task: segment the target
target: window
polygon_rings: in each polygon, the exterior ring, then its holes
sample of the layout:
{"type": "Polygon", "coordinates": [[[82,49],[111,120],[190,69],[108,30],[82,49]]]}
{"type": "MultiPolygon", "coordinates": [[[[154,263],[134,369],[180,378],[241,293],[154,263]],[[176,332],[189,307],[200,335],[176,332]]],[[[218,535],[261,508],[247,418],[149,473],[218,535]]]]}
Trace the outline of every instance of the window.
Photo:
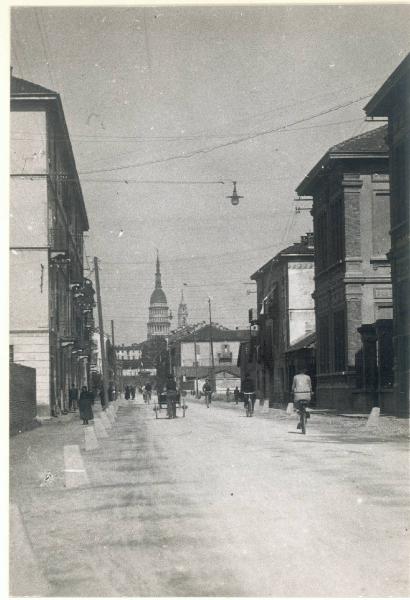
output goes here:
{"type": "Polygon", "coordinates": [[[344,214],[343,199],[339,198],[332,204],[331,211],[331,226],[332,260],[334,264],[344,259],[344,214]]]}
{"type": "Polygon", "coordinates": [[[328,316],[319,318],[318,323],[318,343],[319,365],[319,373],[325,373],[329,372],[330,365],[329,354],[329,323],[328,316]]]}
{"type": "Polygon", "coordinates": [[[9,362],[12,363],[14,362],[14,345],[9,345],[9,362]]]}
{"type": "Polygon", "coordinates": [[[372,203],[372,250],[373,256],[382,256],[386,255],[390,248],[390,237],[389,233],[390,225],[390,195],[385,193],[374,193],[372,203]]]}
{"type": "Polygon", "coordinates": [[[344,371],[346,367],[345,354],[345,350],[346,346],[345,341],[345,312],[346,311],[342,310],[335,313],[333,317],[333,327],[334,349],[334,370],[338,372],[340,371],[344,371]]]}
{"type": "MultiPolygon", "coordinates": [[[[327,226],[327,214],[328,213],[324,212],[319,215],[317,222],[317,267],[318,271],[324,270],[328,264],[328,260],[327,235],[328,231],[327,226]]],[[[315,236],[316,238],[316,231],[315,236]]]]}

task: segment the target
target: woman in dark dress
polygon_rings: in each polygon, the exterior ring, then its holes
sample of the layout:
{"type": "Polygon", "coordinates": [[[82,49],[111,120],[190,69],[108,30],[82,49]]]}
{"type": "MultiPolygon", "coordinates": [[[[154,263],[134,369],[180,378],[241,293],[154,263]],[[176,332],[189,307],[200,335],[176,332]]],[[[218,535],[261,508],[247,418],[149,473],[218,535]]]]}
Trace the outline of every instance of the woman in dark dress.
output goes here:
{"type": "Polygon", "coordinates": [[[88,391],[86,386],[83,386],[81,390],[79,401],[79,406],[80,416],[83,420],[83,425],[88,425],[88,422],[94,418],[92,408],[92,400],[91,395],[88,391]]]}

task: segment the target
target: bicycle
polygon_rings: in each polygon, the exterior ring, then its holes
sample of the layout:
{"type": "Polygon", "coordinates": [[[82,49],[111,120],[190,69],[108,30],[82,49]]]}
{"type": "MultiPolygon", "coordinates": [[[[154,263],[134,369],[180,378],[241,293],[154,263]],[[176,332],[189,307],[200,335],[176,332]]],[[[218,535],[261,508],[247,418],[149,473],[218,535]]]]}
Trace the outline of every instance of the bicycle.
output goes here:
{"type": "Polygon", "coordinates": [[[254,408],[254,402],[255,396],[254,392],[244,392],[245,400],[246,415],[247,417],[251,417],[253,416],[254,408]]]}
{"type": "Polygon", "coordinates": [[[297,429],[301,429],[301,434],[306,434],[306,425],[307,421],[310,417],[309,411],[308,413],[306,409],[306,408],[309,403],[309,401],[299,400],[298,403],[298,407],[297,411],[300,416],[300,418],[299,422],[297,426],[297,429]]]}
{"type": "Polygon", "coordinates": [[[210,391],[206,391],[205,394],[206,406],[208,409],[211,403],[212,392],[210,391]]]}

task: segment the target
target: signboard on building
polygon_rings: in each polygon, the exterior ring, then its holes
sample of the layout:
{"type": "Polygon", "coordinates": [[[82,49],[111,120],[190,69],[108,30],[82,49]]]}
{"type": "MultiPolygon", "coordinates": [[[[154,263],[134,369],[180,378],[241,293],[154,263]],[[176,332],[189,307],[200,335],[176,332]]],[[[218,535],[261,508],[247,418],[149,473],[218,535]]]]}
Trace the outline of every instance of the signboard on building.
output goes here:
{"type": "Polygon", "coordinates": [[[143,374],[149,374],[153,376],[157,375],[157,371],[154,367],[150,369],[123,369],[121,374],[125,377],[136,377],[143,374]]]}

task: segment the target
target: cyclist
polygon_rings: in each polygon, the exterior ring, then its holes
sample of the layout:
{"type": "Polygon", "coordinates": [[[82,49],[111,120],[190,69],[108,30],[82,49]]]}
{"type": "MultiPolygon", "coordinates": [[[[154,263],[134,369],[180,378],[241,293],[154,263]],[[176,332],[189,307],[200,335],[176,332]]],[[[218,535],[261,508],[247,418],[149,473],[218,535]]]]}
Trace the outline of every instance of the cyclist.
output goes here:
{"type": "MultiPolygon", "coordinates": [[[[295,409],[299,411],[302,407],[302,405],[306,406],[310,403],[312,394],[312,386],[311,379],[309,375],[307,375],[306,369],[300,369],[293,379],[292,385],[292,389],[295,409]]],[[[296,429],[301,429],[301,423],[299,422],[296,429]]],[[[307,413],[307,418],[309,418],[309,413],[307,413]]]]}
{"type": "Polygon", "coordinates": [[[148,381],[145,385],[144,390],[144,394],[143,394],[145,402],[150,403],[152,391],[152,387],[150,383],[148,381]]]}
{"type": "Polygon", "coordinates": [[[203,393],[205,394],[207,406],[208,407],[211,402],[212,392],[212,388],[208,378],[207,378],[202,388],[203,393]]]}
{"type": "Polygon", "coordinates": [[[251,401],[251,406],[249,406],[251,409],[251,414],[253,414],[256,398],[254,381],[253,380],[249,373],[246,373],[245,378],[242,382],[241,387],[241,391],[244,395],[244,407],[246,408],[251,401]]]}

